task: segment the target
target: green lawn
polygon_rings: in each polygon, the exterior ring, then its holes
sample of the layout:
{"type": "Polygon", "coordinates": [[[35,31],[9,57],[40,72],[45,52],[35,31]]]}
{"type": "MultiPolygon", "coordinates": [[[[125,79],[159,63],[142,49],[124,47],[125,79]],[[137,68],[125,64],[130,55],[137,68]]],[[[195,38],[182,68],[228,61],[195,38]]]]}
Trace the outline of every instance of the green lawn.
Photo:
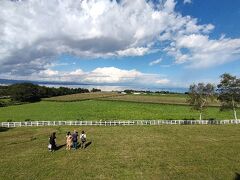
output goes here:
{"type": "MultiPolygon", "coordinates": [[[[85,101],[71,102],[48,102],[44,101],[36,103],[26,104],[13,106],[3,107],[0,108],[0,121],[14,121],[37,120],[123,120],[158,119],[198,119],[199,117],[198,112],[191,110],[190,106],[178,105],[169,105],[149,103],[126,102],[120,101],[112,101],[90,100],[85,101]]],[[[220,112],[218,107],[211,107],[206,110],[203,115],[203,119],[233,119],[232,111],[228,111],[220,112]]],[[[238,108],[238,114],[240,111],[238,108]]]]}
{"type": "Polygon", "coordinates": [[[65,102],[78,101],[94,99],[105,98],[109,97],[122,96],[121,94],[112,92],[93,92],[89,93],[80,93],[68,95],[58,96],[53,97],[49,98],[45,98],[42,100],[47,101],[54,101],[65,102]]]}
{"type": "Polygon", "coordinates": [[[0,179],[8,180],[17,179],[65,179],[144,179],[195,179],[218,179],[229,180],[234,178],[236,173],[240,173],[240,143],[239,139],[240,135],[240,126],[236,125],[219,125],[213,126],[203,125],[181,126],[177,125],[169,126],[135,126],[127,127],[125,126],[111,127],[31,127],[7,129],[0,128],[0,179]],[[57,142],[60,146],[65,143],[65,132],[76,129],[81,132],[82,128],[86,131],[88,140],[92,142],[85,150],[66,151],[64,147],[53,153],[47,151],[48,135],[54,131],[57,133],[57,142]]]}
{"type": "MultiPolygon", "coordinates": [[[[123,101],[132,102],[149,103],[168,104],[187,105],[188,105],[187,100],[188,96],[184,94],[159,94],[153,93],[155,94],[144,94],[136,95],[130,94],[132,95],[116,96],[111,96],[103,98],[101,99],[104,100],[110,100],[123,101]]],[[[220,104],[217,100],[216,98],[213,102],[209,102],[209,105],[212,106],[219,106],[220,104]]]]}

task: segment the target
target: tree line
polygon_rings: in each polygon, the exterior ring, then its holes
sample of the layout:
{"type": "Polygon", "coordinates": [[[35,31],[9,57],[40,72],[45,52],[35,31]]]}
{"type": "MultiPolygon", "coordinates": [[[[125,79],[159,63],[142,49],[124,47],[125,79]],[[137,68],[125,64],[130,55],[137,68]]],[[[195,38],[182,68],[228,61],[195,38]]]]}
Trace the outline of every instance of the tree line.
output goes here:
{"type": "MultiPolygon", "coordinates": [[[[0,97],[10,97],[12,101],[23,102],[33,102],[40,101],[42,97],[43,98],[46,98],[56,96],[66,95],[80,93],[88,93],[89,91],[88,89],[80,88],[73,88],[61,87],[57,88],[53,87],[40,86],[35,84],[29,83],[18,83],[20,84],[15,84],[7,86],[0,86],[0,97]]],[[[96,89],[91,90],[94,92],[100,91],[102,90],[96,89]]]]}
{"type": "Polygon", "coordinates": [[[224,74],[220,76],[220,83],[219,83],[216,88],[213,84],[209,83],[206,84],[202,83],[194,84],[190,85],[188,95],[188,102],[193,108],[194,109],[199,111],[199,118],[201,121],[202,117],[203,110],[207,108],[210,102],[217,98],[221,105],[220,104],[220,109],[221,111],[225,110],[230,109],[233,111],[233,116],[236,121],[237,119],[237,113],[236,109],[237,109],[240,103],[240,78],[238,78],[227,73],[224,73],[224,74]]]}

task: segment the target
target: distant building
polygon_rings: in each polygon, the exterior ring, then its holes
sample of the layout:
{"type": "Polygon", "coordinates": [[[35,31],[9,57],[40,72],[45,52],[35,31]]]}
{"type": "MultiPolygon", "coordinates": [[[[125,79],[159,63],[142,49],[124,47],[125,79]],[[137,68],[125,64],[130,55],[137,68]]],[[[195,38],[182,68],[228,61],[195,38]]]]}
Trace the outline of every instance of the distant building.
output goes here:
{"type": "Polygon", "coordinates": [[[132,94],[138,95],[142,93],[139,92],[135,92],[132,94]]]}

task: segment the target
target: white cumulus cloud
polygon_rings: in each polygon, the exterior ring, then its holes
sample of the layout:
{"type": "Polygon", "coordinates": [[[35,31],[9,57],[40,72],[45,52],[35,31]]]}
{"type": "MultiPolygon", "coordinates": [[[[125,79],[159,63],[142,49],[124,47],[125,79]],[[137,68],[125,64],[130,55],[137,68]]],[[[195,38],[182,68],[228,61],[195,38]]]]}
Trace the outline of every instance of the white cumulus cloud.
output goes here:
{"type": "Polygon", "coordinates": [[[182,3],[187,4],[189,3],[190,5],[192,2],[192,0],[183,0],[185,1],[182,3]]]}
{"type": "Polygon", "coordinates": [[[163,60],[161,59],[156,59],[158,60],[151,61],[149,64],[149,66],[152,66],[158,64],[163,60]]]}
{"type": "MultiPolygon", "coordinates": [[[[188,67],[209,67],[220,64],[239,59],[239,43],[240,39],[223,38],[215,39],[210,39],[208,34],[214,29],[214,25],[210,24],[199,24],[198,19],[188,16],[184,16],[175,11],[176,0],[170,0],[161,1],[157,4],[146,0],[122,0],[120,1],[102,0],[24,0],[20,1],[2,0],[0,4],[0,70],[5,76],[29,76],[46,71],[54,61],[55,57],[64,54],[69,54],[80,57],[95,57],[142,56],[155,50],[165,52],[169,55],[174,57],[177,63],[186,63],[188,67]],[[157,44],[164,44],[164,47],[158,47],[157,44]]],[[[185,0],[186,3],[191,1],[185,0]]]]}
{"type": "MultiPolygon", "coordinates": [[[[147,83],[151,83],[152,85],[165,84],[169,83],[171,81],[167,79],[163,75],[155,74],[150,74],[141,72],[134,69],[129,70],[116,68],[116,67],[100,67],[88,72],[81,69],[77,69],[73,71],[58,71],[50,69],[43,70],[37,73],[34,73],[29,76],[23,76],[15,77],[16,78],[14,79],[25,80],[31,80],[54,81],[60,81],[64,82],[66,81],[73,82],[101,84],[111,84],[115,83],[126,84],[131,84],[146,85],[147,83]]],[[[7,76],[11,78],[15,76],[10,75],[12,74],[4,74],[7,76]]],[[[5,76],[4,75],[0,73],[1,76],[5,76]]]]}
{"type": "Polygon", "coordinates": [[[172,36],[176,34],[202,33],[210,31],[213,27],[212,25],[198,25],[197,20],[188,16],[184,17],[180,14],[174,11],[176,2],[173,0],[168,0],[155,4],[150,1],[140,0],[133,1],[123,0],[119,2],[107,0],[84,0],[80,1],[72,0],[33,0],[15,1],[5,0],[0,2],[0,54],[0,68],[1,72],[16,74],[30,74],[44,70],[53,61],[55,56],[66,53],[81,57],[85,56],[92,57],[127,56],[141,56],[152,51],[155,43],[159,41],[171,40],[172,36]]]}
{"type": "Polygon", "coordinates": [[[180,36],[175,39],[175,43],[171,43],[171,47],[166,48],[166,51],[171,55],[175,57],[177,63],[187,63],[189,68],[205,68],[214,66],[226,63],[234,60],[238,60],[240,57],[240,39],[234,39],[222,38],[218,40],[211,40],[208,36],[204,35],[196,34],[180,36]]]}

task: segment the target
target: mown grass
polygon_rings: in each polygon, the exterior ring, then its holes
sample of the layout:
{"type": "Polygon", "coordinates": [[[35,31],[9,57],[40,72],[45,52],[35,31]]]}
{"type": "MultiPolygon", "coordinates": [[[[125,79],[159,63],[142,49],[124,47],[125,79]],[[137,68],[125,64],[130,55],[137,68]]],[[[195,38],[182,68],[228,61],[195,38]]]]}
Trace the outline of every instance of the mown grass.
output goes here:
{"type": "MultiPolygon", "coordinates": [[[[106,120],[129,120],[152,119],[198,119],[199,115],[197,111],[192,110],[189,106],[160,104],[148,103],[126,102],[120,101],[108,101],[90,100],[85,101],[71,102],[48,102],[44,101],[36,103],[26,104],[14,106],[4,107],[0,107],[0,121],[21,121],[30,120],[34,121],[41,120],[106,120]]],[[[220,112],[218,107],[209,107],[203,114],[203,119],[233,119],[232,111],[228,111],[220,112]]],[[[240,109],[238,109],[238,113],[240,113],[240,109]]]]}
{"type": "MultiPolygon", "coordinates": [[[[156,103],[163,104],[171,104],[184,105],[188,105],[188,101],[187,103],[188,96],[184,94],[157,94],[139,95],[134,95],[130,94],[132,95],[116,96],[115,96],[103,98],[103,100],[114,100],[118,101],[137,102],[156,103]]],[[[212,102],[209,102],[209,105],[212,106],[219,106],[220,104],[216,99],[212,102]]]]}
{"type": "Polygon", "coordinates": [[[52,97],[50,98],[45,98],[42,100],[46,101],[50,101],[67,102],[78,101],[94,99],[109,97],[121,96],[121,94],[112,92],[96,92],[92,93],[81,93],[68,95],[52,97]]]}
{"type": "Polygon", "coordinates": [[[0,129],[0,167],[0,179],[8,180],[17,179],[113,179],[216,179],[233,179],[240,170],[240,143],[239,139],[240,133],[240,126],[236,125],[229,125],[213,126],[203,125],[181,126],[177,125],[169,126],[163,126],[99,127],[35,127],[7,129],[0,129]],[[65,144],[65,133],[76,129],[81,132],[82,128],[87,132],[87,139],[93,143],[84,150],[76,150],[66,151],[64,147],[52,153],[47,151],[48,138],[49,134],[54,131],[57,133],[57,143],[60,145],[65,144]]]}
{"type": "MultiPolygon", "coordinates": [[[[142,94],[138,95],[132,94],[125,95],[113,92],[98,92],[96,93],[84,93],[68,95],[52,97],[50,98],[45,98],[42,100],[46,101],[67,102],[80,101],[84,100],[97,99],[101,100],[122,101],[132,102],[149,103],[167,104],[188,105],[187,100],[188,96],[185,94],[157,94],[159,93],[142,94]]],[[[219,106],[220,104],[216,99],[212,102],[208,102],[210,106],[219,106]]]]}

